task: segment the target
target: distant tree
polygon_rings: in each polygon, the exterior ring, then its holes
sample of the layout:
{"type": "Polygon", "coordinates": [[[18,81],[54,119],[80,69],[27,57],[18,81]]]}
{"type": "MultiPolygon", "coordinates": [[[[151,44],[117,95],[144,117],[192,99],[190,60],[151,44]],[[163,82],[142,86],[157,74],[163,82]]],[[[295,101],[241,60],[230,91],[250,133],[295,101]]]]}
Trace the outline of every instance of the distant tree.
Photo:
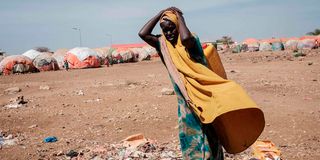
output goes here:
{"type": "Polygon", "coordinates": [[[50,49],[46,47],[35,47],[35,50],[41,52],[50,52],[50,49]]]}
{"type": "Polygon", "coordinates": [[[316,29],[312,32],[308,32],[307,35],[314,35],[312,36],[320,35],[320,29],[316,29]]]}
{"type": "Polygon", "coordinates": [[[222,38],[217,40],[216,42],[218,43],[222,43],[228,46],[229,48],[229,45],[234,43],[234,40],[233,42],[232,37],[228,36],[222,36],[222,38]]]}

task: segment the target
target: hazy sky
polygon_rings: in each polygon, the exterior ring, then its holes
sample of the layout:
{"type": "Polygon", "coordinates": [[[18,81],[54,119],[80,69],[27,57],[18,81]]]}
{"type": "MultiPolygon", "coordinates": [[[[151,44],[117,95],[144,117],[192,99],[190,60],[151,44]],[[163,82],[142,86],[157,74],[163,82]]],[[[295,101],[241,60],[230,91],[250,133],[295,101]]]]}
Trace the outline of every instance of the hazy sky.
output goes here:
{"type": "MultiPolygon", "coordinates": [[[[127,43],[138,43],[142,42],[137,34],[142,26],[151,18],[161,10],[174,5],[183,11],[188,26],[191,31],[197,33],[202,41],[213,41],[225,35],[232,36],[235,40],[240,41],[249,37],[260,38],[301,36],[308,32],[320,27],[320,0],[212,0],[201,0],[197,1],[185,0],[111,0],[12,0],[0,0],[0,48],[10,54],[20,54],[29,49],[39,46],[45,46],[49,48],[53,51],[59,48],[71,48],[79,46],[79,32],[71,28],[76,27],[81,28],[83,46],[94,48],[110,45],[112,36],[112,44],[127,43]]],[[[159,27],[153,33],[160,33],[159,27]]]]}

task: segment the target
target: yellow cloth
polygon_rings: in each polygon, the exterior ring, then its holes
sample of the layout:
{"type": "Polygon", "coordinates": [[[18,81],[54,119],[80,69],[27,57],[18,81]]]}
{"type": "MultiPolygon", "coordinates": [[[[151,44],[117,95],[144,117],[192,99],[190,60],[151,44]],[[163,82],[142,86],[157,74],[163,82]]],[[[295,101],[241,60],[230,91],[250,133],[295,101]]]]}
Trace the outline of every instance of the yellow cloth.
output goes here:
{"type": "MultiPolygon", "coordinates": [[[[224,148],[230,153],[237,153],[243,151],[256,141],[263,130],[265,122],[263,112],[259,109],[255,103],[246,93],[241,86],[233,81],[222,78],[219,75],[223,76],[224,70],[217,53],[214,53],[214,47],[204,52],[208,61],[208,67],[194,61],[190,56],[188,52],[181,42],[180,35],[179,35],[176,46],[174,46],[162,36],[161,44],[166,46],[161,49],[161,51],[169,55],[175,68],[181,80],[176,83],[179,87],[182,93],[186,92],[187,97],[185,97],[191,107],[202,123],[208,124],[212,123],[224,148]],[[179,86],[180,81],[185,88],[179,86]]],[[[164,18],[167,18],[174,23],[178,25],[178,20],[174,12],[168,11],[163,14],[160,19],[160,23],[164,18]]],[[[166,64],[170,74],[170,70],[171,64],[166,64]]],[[[171,72],[173,75],[176,72],[171,72]]]]}
{"type": "MultiPolygon", "coordinates": [[[[256,105],[251,99],[244,91],[239,85],[232,81],[228,80],[222,78],[205,66],[192,60],[189,55],[185,47],[181,44],[180,34],[176,45],[174,46],[168,41],[166,39],[166,44],[171,58],[181,77],[187,91],[188,95],[190,99],[194,105],[192,106],[195,112],[200,118],[203,123],[211,123],[218,115],[216,114],[222,114],[226,111],[243,108],[255,107],[256,105]]],[[[167,18],[174,23],[178,25],[177,19],[175,14],[170,11],[166,11],[163,15],[161,19],[167,18]]]]}
{"type": "Polygon", "coordinates": [[[207,44],[207,47],[203,50],[208,64],[208,68],[214,72],[221,77],[225,79],[227,79],[227,76],[223,66],[221,60],[217,51],[215,47],[210,43],[211,44],[207,44]]]}

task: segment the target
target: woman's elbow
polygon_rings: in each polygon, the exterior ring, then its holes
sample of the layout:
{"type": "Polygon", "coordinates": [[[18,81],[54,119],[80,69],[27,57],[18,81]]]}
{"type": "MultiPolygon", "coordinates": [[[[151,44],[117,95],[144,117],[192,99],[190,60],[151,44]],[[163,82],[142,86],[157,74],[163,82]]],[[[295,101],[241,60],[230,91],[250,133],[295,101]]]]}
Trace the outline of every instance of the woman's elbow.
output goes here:
{"type": "Polygon", "coordinates": [[[139,31],[138,36],[143,39],[143,37],[144,37],[146,36],[142,33],[140,32],[139,31]]]}
{"type": "Polygon", "coordinates": [[[181,41],[182,45],[186,47],[187,48],[192,48],[193,47],[195,43],[194,38],[184,38],[186,39],[182,38],[181,37],[181,41]]]}

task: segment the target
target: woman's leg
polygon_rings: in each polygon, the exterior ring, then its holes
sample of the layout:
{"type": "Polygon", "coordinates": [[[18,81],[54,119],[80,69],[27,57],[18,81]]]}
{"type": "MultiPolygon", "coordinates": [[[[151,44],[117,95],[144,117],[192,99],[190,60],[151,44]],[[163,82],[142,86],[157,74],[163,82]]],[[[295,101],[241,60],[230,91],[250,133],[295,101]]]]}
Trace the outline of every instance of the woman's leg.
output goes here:
{"type": "Polygon", "coordinates": [[[182,154],[184,159],[200,160],[213,159],[207,137],[204,133],[201,127],[201,123],[198,119],[189,108],[186,103],[184,99],[180,96],[178,96],[178,106],[179,128],[179,136],[182,154]]]}

